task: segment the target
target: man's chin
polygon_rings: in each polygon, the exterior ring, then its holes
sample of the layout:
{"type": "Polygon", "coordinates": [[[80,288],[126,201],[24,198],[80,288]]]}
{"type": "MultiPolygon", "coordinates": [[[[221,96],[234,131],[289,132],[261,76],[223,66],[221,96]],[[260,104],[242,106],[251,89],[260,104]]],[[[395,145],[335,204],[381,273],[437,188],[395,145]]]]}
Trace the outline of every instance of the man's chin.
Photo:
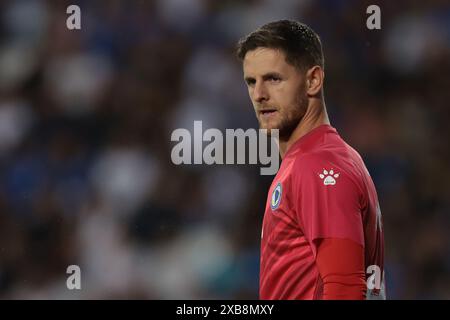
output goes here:
{"type": "Polygon", "coordinates": [[[272,136],[273,135],[273,131],[271,130],[279,130],[279,128],[273,124],[263,123],[260,122],[260,129],[262,129],[267,130],[267,134],[268,136],[272,136]]]}

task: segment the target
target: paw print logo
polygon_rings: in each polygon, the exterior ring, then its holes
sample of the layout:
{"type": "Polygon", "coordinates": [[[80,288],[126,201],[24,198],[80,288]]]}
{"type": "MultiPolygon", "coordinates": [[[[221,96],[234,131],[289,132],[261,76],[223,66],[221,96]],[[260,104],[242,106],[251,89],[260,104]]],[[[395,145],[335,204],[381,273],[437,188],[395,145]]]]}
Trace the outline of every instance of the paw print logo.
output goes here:
{"type": "Polygon", "coordinates": [[[329,171],[328,171],[324,169],[323,172],[324,173],[319,174],[319,177],[323,180],[323,184],[326,185],[334,185],[336,184],[336,180],[339,176],[339,173],[334,173],[333,169],[332,169],[329,171]]]}

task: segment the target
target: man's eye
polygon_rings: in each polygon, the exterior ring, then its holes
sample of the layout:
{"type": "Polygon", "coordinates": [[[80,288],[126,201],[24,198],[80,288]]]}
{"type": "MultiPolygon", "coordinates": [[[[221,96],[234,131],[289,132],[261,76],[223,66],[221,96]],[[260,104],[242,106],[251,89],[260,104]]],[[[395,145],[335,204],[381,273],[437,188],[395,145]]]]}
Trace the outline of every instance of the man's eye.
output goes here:
{"type": "Polygon", "coordinates": [[[281,80],[279,77],[270,77],[269,80],[273,82],[277,82],[281,80]]]}

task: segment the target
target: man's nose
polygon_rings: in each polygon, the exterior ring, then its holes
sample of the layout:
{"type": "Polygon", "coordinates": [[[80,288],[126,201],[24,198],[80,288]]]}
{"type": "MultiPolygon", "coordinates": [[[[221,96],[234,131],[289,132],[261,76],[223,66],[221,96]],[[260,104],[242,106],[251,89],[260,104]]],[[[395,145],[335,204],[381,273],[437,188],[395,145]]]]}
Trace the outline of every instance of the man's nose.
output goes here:
{"type": "Polygon", "coordinates": [[[253,94],[254,96],[254,100],[259,103],[264,102],[262,101],[267,101],[269,97],[267,90],[264,84],[260,82],[257,82],[255,85],[253,94]]]}

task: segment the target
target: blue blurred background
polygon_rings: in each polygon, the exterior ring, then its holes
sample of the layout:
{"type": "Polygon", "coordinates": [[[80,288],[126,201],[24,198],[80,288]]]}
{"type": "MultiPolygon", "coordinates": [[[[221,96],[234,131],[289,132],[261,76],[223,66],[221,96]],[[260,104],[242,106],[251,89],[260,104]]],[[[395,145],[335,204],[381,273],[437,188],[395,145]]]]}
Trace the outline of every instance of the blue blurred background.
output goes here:
{"type": "Polygon", "coordinates": [[[215,166],[200,165],[174,166],[170,159],[172,131],[177,128],[193,129],[193,120],[203,120],[203,128],[257,128],[257,124],[234,51],[236,40],[268,21],[286,18],[307,22],[321,37],[325,54],[326,70],[325,99],[333,127],[361,153],[377,186],[385,227],[387,295],[392,299],[450,299],[450,187],[449,117],[450,83],[450,6],[447,1],[383,1],[287,0],[219,1],[205,0],[103,1],[1,0],[0,5],[0,299],[257,299],[258,289],[260,231],[267,191],[274,176],[260,176],[258,166],[243,165],[215,166]],[[82,291],[66,289],[66,267],[74,263],[82,267],[82,291]],[[81,6],[81,30],[70,31],[66,27],[66,7],[72,3],[81,6]],[[366,7],[372,3],[381,7],[381,30],[366,29],[366,7]]]}

